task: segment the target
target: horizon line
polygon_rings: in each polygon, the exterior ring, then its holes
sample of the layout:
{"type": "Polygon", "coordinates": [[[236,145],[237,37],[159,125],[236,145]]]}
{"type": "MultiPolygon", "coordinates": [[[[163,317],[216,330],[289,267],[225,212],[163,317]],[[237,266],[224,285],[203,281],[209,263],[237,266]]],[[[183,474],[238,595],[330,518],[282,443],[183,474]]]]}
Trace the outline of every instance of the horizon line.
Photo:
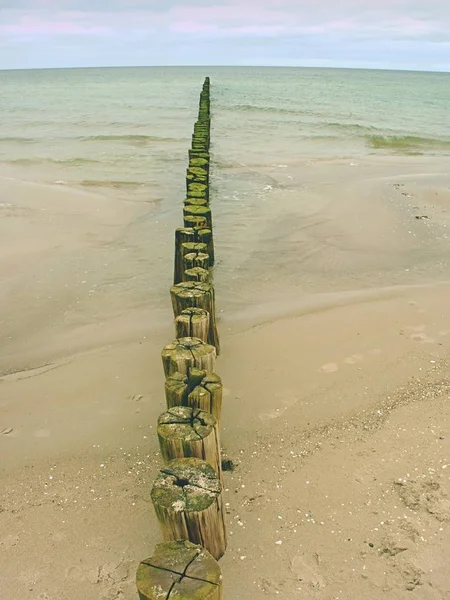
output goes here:
{"type": "Polygon", "coordinates": [[[377,67],[335,66],[287,65],[221,65],[178,65],[174,64],[168,65],[131,65],[109,65],[52,67],[54,66],[42,67],[24,67],[0,68],[0,72],[58,70],[76,70],[99,69],[146,69],[156,68],[160,69],[167,68],[193,68],[204,69],[208,68],[217,69],[240,69],[258,68],[265,69],[307,69],[330,70],[353,70],[402,72],[425,73],[437,73],[450,74],[450,70],[428,69],[377,67]]]}

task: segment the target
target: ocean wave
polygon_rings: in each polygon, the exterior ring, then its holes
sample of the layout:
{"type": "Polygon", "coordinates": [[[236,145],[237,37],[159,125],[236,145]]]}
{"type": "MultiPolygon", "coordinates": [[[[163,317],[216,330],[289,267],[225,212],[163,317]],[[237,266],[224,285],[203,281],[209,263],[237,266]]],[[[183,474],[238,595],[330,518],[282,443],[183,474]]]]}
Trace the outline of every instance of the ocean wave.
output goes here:
{"type": "Polygon", "coordinates": [[[14,164],[27,166],[45,164],[49,164],[67,166],[72,166],[74,167],[98,163],[101,162],[95,159],[90,159],[79,157],[64,159],[58,159],[48,158],[37,157],[33,158],[25,158],[13,159],[1,162],[4,164],[14,164]]]}
{"type": "Polygon", "coordinates": [[[94,142],[101,142],[114,141],[137,144],[145,144],[151,142],[162,143],[187,141],[187,139],[155,136],[136,134],[106,134],[102,135],[93,135],[76,138],[81,141],[94,142]]]}
{"type": "Polygon", "coordinates": [[[315,114],[310,111],[306,111],[297,109],[291,109],[282,107],[268,106],[262,106],[247,104],[238,104],[240,105],[222,106],[218,106],[222,110],[228,111],[251,112],[259,112],[270,113],[283,114],[296,115],[315,114]]]}
{"type": "Polygon", "coordinates": [[[130,189],[135,189],[147,185],[146,183],[137,181],[106,180],[84,180],[79,183],[85,187],[105,187],[117,189],[121,189],[125,188],[130,189]]]}
{"type": "Polygon", "coordinates": [[[383,149],[395,151],[399,153],[410,154],[419,154],[428,150],[433,150],[450,151],[450,140],[446,139],[430,138],[410,135],[402,136],[371,135],[366,137],[369,146],[375,149],[383,149]]]}
{"type": "Polygon", "coordinates": [[[22,143],[27,144],[32,143],[36,141],[35,138],[31,138],[18,136],[11,136],[1,137],[0,135],[0,143],[22,143]]]}

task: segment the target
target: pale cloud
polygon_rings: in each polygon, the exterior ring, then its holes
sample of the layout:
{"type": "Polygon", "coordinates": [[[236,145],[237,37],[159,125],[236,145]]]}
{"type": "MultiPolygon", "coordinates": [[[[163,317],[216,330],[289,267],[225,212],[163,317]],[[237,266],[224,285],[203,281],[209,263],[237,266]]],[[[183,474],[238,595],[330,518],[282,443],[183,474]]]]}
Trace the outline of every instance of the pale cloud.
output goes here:
{"type": "Polygon", "coordinates": [[[295,65],[326,64],[334,66],[384,66],[394,68],[424,68],[450,70],[450,1],[441,0],[301,0],[102,0],[0,0],[0,68],[51,66],[73,66],[163,64],[279,64],[295,65]]]}

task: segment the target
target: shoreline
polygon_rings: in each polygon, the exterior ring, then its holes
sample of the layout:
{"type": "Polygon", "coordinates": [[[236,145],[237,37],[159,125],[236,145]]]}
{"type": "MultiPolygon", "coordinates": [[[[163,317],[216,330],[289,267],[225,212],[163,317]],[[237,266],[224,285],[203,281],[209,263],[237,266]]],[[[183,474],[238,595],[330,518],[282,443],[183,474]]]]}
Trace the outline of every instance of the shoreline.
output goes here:
{"type": "MultiPolygon", "coordinates": [[[[220,565],[225,575],[225,598],[348,598],[406,600],[413,594],[424,600],[442,600],[450,588],[444,558],[450,551],[448,539],[450,480],[444,465],[450,465],[450,381],[448,377],[450,341],[450,296],[448,235],[450,191],[441,159],[366,161],[358,169],[342,162],[315,166],[307,172],[297,166],[261,169],[260,197],[247,190],[232,201],[233,175],[224,173],[218,185],[229,190],[214,204],[217,252],[216,283],[223,346],[219,373],[225,382],[222,444],[236,471],[224,474],[230,547],[220,565]],[[418,164],[429,171],[425,178],[412,173],[418,164]]],[[[0,376],[0,483],[0,546],[4,567],[2,576],[13,600],[26,596],[33,600],[131,600],[136,596],[134,578],[138,556],[146,556],[160,537],[150,501],[151,482],[160,463],[154,425],[165,406],[160,352],[172,335],[168,289],[172,262],[172,233],[178,206],[148,211],[112,197],[54,192],[29,196],[20,184],[8,184],[14,210],[4,214],[0,274],[6,283],[0,303],[4,321],[1,336],[3,365],[32,368],[0,376]]]]}

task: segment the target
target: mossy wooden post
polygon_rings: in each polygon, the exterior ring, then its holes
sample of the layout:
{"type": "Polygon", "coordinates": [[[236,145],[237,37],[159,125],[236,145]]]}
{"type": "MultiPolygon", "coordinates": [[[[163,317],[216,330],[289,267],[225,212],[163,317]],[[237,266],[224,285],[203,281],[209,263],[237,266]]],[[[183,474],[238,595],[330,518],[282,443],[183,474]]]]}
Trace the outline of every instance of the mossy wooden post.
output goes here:
{"type": "Polygon", "coordinates": [[[170,409],[159,417],[157,431],[161,454],[165,464],[176,458],[185,458],[194,457],[204,460],[213,467],[218,477],[222,482],[221,457],[219,435],[217,419],[209,413],[195,408],[178,406],[170,409]]]}
{"type": "Polygon", "coordinates": [[[212,230],[212,214],[211,210],[208,206],[190,205],[185,205],[183,209],[183,213],[185,217],[188,216],[202,216],[206,218],[207,223],[207,227],[212,230]]]}
{"type": "Polygon", "coordinates": [[[210,258],[208,254],[201,252],[192,252],[183,256],[183,267],[185,272],[188,269],[192,269],[196,267],[199,267],[206,270],[209,268],[210,262],[210,258]]]}
{"type": "Polygon", "coordinates": [[[222,488],[220,481],[211,465],[204,461],[197,458],[174,459],[161,469],[153,485],[151,496],[157,518],[165,541],[186,539],[194,543],[202,545],[217,560],[222,557],[226,549],[226,536],[221,494],[222,488]]]}
{"type": "MultiPolygon", "coordinates": [[[[223,387],[221,378],[216,373],[207,373],[202,379],[201,383],[198,385],[188,394],[187,405],[193,408],[197,408],[206,411],[214,416],[220,425],[222,408],[223,394],[223,387]]],[[[183,397],[183,404],[186,402],[183,397]]],[[[187,393],[185,389],[183,393],[187,393]]]]}
{"type": "Polygon", "coordinates": [[[219,337],[216,324],[215,309],[215,301],[214,288],[210,283],[190,282],[183,282],[172,286],[170,291],[172,300],[172,304],[175,318],[184,310],[191,307],[202,308],[210,314],[210,329],[208,338],[208,342],[215,346],[218,354],[220,350],[219,337]]]}
{"type": "Polygon", "coordinates": [[[175,340],[170,344],[165,346],[161,354],[165,376],[167,377],[176,372],[187,374],[192,367],[197,367],[211,373],[215,371],[216,350],[214,346],[209,344],[204,343],[201,339],[190,337],[187,337],[175,340]]]}
{"type": "Polygon", "coordinates": [[[190,337],[200,339],[204,342],[207,343],[210,324],[210,317],[208,312],[199,308],[189,308],[182,311],[182,313],[175,319],[176,337],[177,339],[190,337]]]}
{"type": "Polygon", "coordinates": [[[214,265],[214,250],[213,233],[211,228],[205,227],[195,227],[196,236],[196,240],[203,243],[207,244],[207,250],[206,250],[209,255],[210,263],[211,266],[214,265]]]}
{"type": "Polygon", "coordinates": [[[138,567],[136,577],[136,584],[140,600],[222,600],[222,574],[218,563],[207,550],[186,540],[166,542],[157,545],[152,557],[142,561],[138,567]]]}
{"type": "Polygon", "coordinates": [[[207,220],[205,217],[198,215],[200,216],[189,216],[191,215],[184,217],[184,223],[185,227],[190,228],[198,227],[202,227],[202,228],[207,226],[207,220]]]}
{"type": "Polygon", "coordinates": [[[210,275],[209,271],[203,268],[199,267],[194,267],[184,271],[183,280],[187,281],[208,282],[210,275]]]}
{"type": "Polygon", "coordinates": [[[195,198],[205,198],[209,201],[209,187],[207,184],[197,183],[188,183],[187,188],[187,196],[195,198]]]}
{"type": "Polygon", "coordinates": [[[187,197],[184,201],[184,205],[187,206],[195,205],[198,206],[209,206],[209,202],[206,198],[187,197]]]}
{"type": "Polygon", "coordinates": [[[175,281],[180,272],[182,272],[182,243],[195,242],[196,240],[196,231],[192,228],[185,227],[183,228],[177,228],[175,231],[175,244],[174,267],[174,283],[178,283],[179,280],[175,281]]]}
{"type": "MultiPolygon", "coordinates": [[[[178,253],[177,259],[175,260],[174,273],[174,284],[184,281],[184,273],[185,267],[183,263],[183,259],[186,254],[195,253],[200,253],[207,254],[208,244],[201,242],[183,242],[179,248],[178,253]]],[[[194,236],[195,238],[195,231],[194,236]]]]}

